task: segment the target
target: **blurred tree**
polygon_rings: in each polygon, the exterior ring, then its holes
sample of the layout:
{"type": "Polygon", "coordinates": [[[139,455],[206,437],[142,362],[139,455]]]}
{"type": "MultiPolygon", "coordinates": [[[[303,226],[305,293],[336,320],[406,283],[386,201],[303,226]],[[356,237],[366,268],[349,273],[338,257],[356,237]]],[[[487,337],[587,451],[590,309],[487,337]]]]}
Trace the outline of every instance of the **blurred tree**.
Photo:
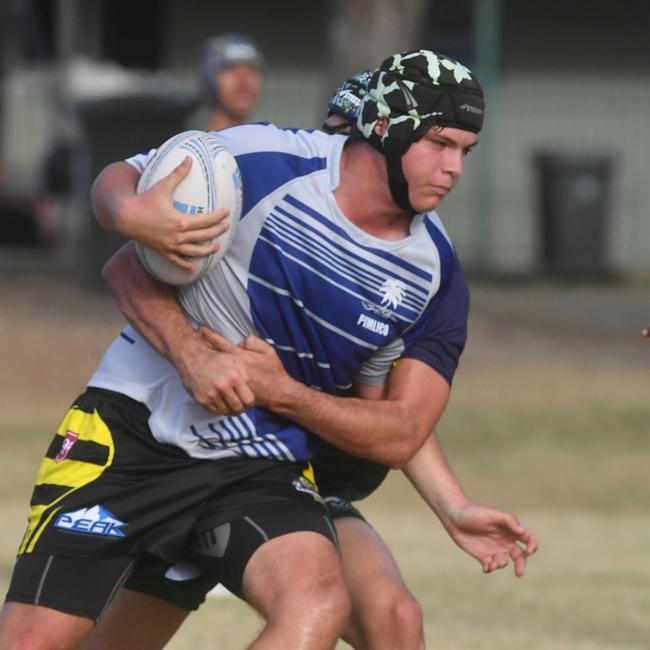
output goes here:
{"type": "Polygon", "coordinates": [[[331,5],[332,14],[330,20],[328,37],[330,54],[328,70],[330,86],[335,87],[341,80],[362,69],[374,68],[392,53],[412,49],[417,46],[422,29],[426,10],[429,4],[426,0],[335,0],[331,5]]]}

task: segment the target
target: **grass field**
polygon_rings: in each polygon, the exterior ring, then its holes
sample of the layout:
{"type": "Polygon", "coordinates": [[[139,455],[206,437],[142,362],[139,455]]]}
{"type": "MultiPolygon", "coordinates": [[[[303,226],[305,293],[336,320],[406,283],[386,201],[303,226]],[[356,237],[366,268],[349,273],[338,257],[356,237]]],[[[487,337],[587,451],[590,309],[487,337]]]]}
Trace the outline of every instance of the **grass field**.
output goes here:
{"type": "MultiPolygon", "coordinates": [[[[476,291],[470,342],[454,387],[452,402],[440,426],[442,445],[468,492],[475,498],[515,511],[540,536],[541,548],[520,580],[509,570],[485,577],[476,563],[456,548],[398,472],[361,508],[394,550],[409,585],[424,607],[428,647],[449,650],[509,649],[552,650],[647,650],[650,646],[650,471],[649,342],[636,339],[642,322],[619,322],[611,313],[622,314],[631,304],[648,306],[642,293],[573,288],[500,289],[480,286],[476,291]],[[584,304],[576,316],[558,307],[562,300],[584,304]],[[602,307],[603,319],[588,326],[590,304],[602,307]]],[[[41,454],[59,418],[120,323],[104,297],[80,295],[72,289],[56,289],[49,280],[29,292],[3,285],[12,307],[0,313],[0,398],[2,402],[0,481],[2,496],[0,551],[0,587],[5,588],[24,521],[31,482],[41,454]],[[34,300],[43,307],[38,323],[33,320],[34,300]]],[[[235,599],[212,599],[190,619],[169,646],[172,650],[243,649],[260,624],[256,616],[235,599]]]]}

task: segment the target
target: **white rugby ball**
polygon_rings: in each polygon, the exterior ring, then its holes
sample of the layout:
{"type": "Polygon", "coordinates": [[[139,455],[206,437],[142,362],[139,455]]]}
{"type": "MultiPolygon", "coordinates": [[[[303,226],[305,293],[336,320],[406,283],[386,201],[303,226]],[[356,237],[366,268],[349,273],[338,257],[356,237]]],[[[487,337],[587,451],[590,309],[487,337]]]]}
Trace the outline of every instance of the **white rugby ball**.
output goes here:
{"type": "Polygon", "coordinates": [[[175,208],[189,215],[197,215],[226,208],[231,212],[227,218],[230,228],[215,240],[219,245],[219,249],[211,255],[200,258],[191,258],[196,264],[195,272],[184,270],[166,259],[157,251],[136,242],[136,248],[141,261],[149,273],[163,282],[173,285],[184,285],[199,279],[211,270],[221,259],[227,251],[234,235],[241,212],[242,200],[242,185],[238,167],[233,155],[208,132],[194,130],[181,133],[167,140],[156,152],[145,168],[138,183],[137,192],[142,193],[171,173],[189,155],[192,159],[192,165],[188,174],[174,191],[173,198],[175,208]]]}

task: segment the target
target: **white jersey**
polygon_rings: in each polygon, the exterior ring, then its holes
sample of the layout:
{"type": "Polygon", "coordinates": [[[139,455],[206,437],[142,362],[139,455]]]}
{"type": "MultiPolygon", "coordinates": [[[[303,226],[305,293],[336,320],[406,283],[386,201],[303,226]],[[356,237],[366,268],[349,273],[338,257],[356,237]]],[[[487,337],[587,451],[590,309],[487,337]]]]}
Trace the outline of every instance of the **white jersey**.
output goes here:
{"type": "MultiPolygon", "coordinates": [[[[243,208],[236,234],[226,255],[207,276],[178,290],[180,305],[194,324],[204,324],[236,343],[253,333],[273,345],[288,372],[303,384],[333,394],[343,394],[355,380],[368,384],[383,383],[393,361],[400,356],[407,341],[418,335],[443,295],[454,265],[454,252],[436,214],[416,215],[409,236],[397,242],[379,239],[354,226],[339,209],[333,193],[339,182],[340,158],[346,138],[315,132],[286,130],[257,123],[211,134],[216,142],[228,148],[236,158],[242,176],[243,208]]],[[[148,344],[132,327],[127,327],[111,345],[88,385],[117,391],[145,404],[151,411],[149,425],[157,441],[179,446],[194,458],[217,458],[237,455],[292,460],[311,459],[315,449],[313,436],[298,425],[262,408],[253,408],[238,417],[218,417],[196,404],[185,390],[174,367],[148,344]]],[[[140,172],[155,152],[129,159],[140,172]]]]}

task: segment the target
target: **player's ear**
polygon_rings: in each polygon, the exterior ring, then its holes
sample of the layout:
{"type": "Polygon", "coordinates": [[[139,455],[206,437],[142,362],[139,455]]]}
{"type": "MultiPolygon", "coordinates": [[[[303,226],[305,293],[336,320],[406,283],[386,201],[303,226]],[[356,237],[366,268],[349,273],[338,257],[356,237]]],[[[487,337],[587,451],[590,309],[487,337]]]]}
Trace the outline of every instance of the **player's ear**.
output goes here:
{"type": "Polygon", "coordinates": [[[374,134],[382,138],[385,133],[388,127],[388,121],[386,117],[381,117],[377,119],[377,120],[373,129],[374,134]]]}

